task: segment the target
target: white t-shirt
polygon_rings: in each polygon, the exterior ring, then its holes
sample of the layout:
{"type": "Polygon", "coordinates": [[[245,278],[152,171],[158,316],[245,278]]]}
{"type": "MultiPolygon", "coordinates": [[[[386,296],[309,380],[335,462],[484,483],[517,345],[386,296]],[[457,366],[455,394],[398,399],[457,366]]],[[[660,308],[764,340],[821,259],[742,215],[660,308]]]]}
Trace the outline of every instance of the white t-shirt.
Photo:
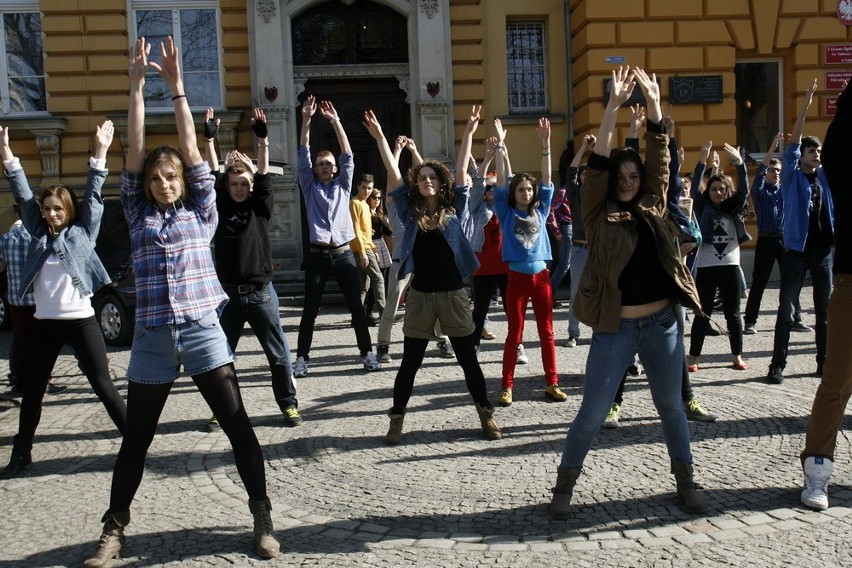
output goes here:
{"type": "Polygon", "coordinates": [[[740,265],[740,250],[733,218],[727,214],[715,216],[712,237],[709,242],[703,242],[697,254],[696,265],[699,268],[715,266],[740,265]]]}
{"type": "Polygon", "coordinates": [[[79,292],[74,286],[71,278],[61,261],[58,254],[54,252],[46,259],[33,283],[33,290],[36,306],[35,319],[63,320],[81,319],[94,316],[94,310],[91,303],[90,296],[82,297],[79,292]]]}

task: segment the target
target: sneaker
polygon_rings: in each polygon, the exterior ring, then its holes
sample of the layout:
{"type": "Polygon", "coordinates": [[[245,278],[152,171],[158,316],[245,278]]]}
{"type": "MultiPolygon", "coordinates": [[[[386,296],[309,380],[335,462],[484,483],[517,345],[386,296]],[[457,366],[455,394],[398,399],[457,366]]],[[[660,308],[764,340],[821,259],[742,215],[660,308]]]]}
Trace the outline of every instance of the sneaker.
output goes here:
{"type": "Polygon", "coordinates": [[[293,367],[293,374],[294,378],[301,378],[306,376],[308,372],[308,363],[305,358],[300,356],[297,359],[293,367]]]}
{"type": "Polygon", "coordinates": [[[805,506],[819,510],[823,510],[828,508],[828,485],[832,474],[833,466],[832,460],[819,456],[812,456],[806,458],[803,463],[804,477],[804,487],[801,493],[801,501],[805,506]]]}
{"type": "Polygon", "coordinates": [[[693,398],[685,404],[685,409],[686,415],[689,420],[709,422],[713,422],[718,418],[714,414],[707,412],[701,405],[697,398],[693,398]]]}
{"type": "Polygon", "coordinates": [[[521,344],[519,344],[517,350],[517,364],[527,364],[529,361],[528,357],[525,352],[524,346],[521,344]]]}
{"type": "Polygon", "coordinates": [[[602,425],[603,428],[619,428],[620,426],[619,420],[620,414],[620,405],[614,402],[605,420],[602,425]]]}
{"type": "Polygon", "coordinates": [[[377,371],[381,369],[381,363],[377,359],[373,352],[369,352],[364,356],[360,358],[366,371],[377,371]]]}
{"type": "Polygon", "coordinates": [[[791,326],[791,332],[813,332],[812,328],[800,321],[794,321],[791,326]]]}
{"type": "Polygon", "coordinates": [[[212,431],[217,429],[220,427],[218,419],[214,416],[212,416],[209,420],[207,426],[208,430],[212,431]]]}
{"type": "Polygon", "coordinates": [[[783,368],[776,366],[770,366],[769,371],[766,377],[766,382],[770,384],[781,384],[783,381],[783,368]]]}
{"type": "Polygon", "coordinates": [[[283,413],[285,421],[289,426],[294,427],[300,426],[304,422],[300,415],[296,407],[291,407],[284,408],[283,413]]]}
{"type": "Polygon", "coordinates": [[[486,328],[483,328],[481,334],[481,338],[487,340],[492,340],[496,339],[496,335],[492,332],[486,328]]]}
{"type": "Polygon", "coordinates": [[[447,341],[439,341],[438,344],[439,353],[439,357],[448,359],[455,358],[455,353],[451,344],[447,341]]]}
{"type": "Polygon", "coordinates": [[[558,384],[554,384],[546,387],[545,391],[545,395],[546,399],[553,401],[559,402],[563,402],[568,399],[568,395],[564,393],[561,389],[558,384]]]}
{"type": "Polygon", "coordinates": [[[756,324],[754,323],[746,323],[742,333],[745,335],[753,335],[757,333],[756,330],[756,324]]]}
{"type": "Polygon", "coordinates": [[[389,363],[393,360],[389,354],[389,345],[383,345],[379,344],[381,345],[377,345],[377,357],[380,363],[389,363]]]}
{"type": "Polygon", "coordinates": [[[511,405],[513,401],[512,393],[512,389],[506,388],[508,389],[502,389],[499,394],[498,399],[498,403],[500,406],[507,407],[511,405]]]}
{"type": "Polygon", "coordinates": [[[68,387],[65,385],[56,385],[51,382],[47,384],[46,393],[49,394],[59,394],[67,390],[68,387]]]}
{"type": "Polygon", "coordinates": [[[575,348],[577,345],[577,338],[573,337],[574,336],[569,336],[565,343],[565,347],[570,348],[575,348]]]}

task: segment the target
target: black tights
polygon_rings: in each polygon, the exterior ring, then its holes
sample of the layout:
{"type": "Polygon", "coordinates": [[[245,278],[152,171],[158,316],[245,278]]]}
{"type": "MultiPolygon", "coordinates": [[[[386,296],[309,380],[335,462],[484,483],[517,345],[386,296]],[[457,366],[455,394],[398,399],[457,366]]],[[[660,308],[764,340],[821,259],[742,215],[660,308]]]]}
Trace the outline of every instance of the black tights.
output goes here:
{"type": "MultiPolygon", "coordinates": [[[[405,336],[404,341],[403,357],[394,384],[394,389],[392,414],[404,414],[409,400],[412,394],[414,381],[416,373],[422,364],[429,340],[405,336]]],[[[463,370],[467,388],[475,402],[483,407],[491,407],[488,397],[484,375],[479,364],[474,347],[474,334],[462,337],[449,337],[459,363],[463,370]]]]}
{"type": "MultiPolygon", "coordinates": [[[[263,454],[243,405],[233,364],[228,364],[192,378],[232,445],[237,469],[251,500],[262,500],[267,498],[263,454]]],[[[127,407],[127,426],[113,473],[109,512],[121,512],[129,510],[132,501],[142,479],[147,451],[153,439],[159,418],[173,383],[153,385],[136,383],[129,381],[127,407]]]]}

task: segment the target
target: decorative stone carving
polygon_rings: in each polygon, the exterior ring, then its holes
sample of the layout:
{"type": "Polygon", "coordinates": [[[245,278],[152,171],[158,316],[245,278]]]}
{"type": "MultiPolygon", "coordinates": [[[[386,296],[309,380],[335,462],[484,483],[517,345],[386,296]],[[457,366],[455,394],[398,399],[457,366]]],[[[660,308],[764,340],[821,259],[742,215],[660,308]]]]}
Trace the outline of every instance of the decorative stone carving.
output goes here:
{"type": "Polygon", "coordinates": [[[40,153],[42,161],[42,174],[44,178],[59,177],[60,173],[59,151],[60,147],[60,138],[57,132],[47,132],[34,130],[33,132],[36,136],[36,143],[40,153]]]}
{"type": "Polygon", "coordinates": [[[421,11],[430,19],[438,12],[439,8],[439,0],[420,0],[421,11]]]}
{"type": "Polygon", "coordinates": [[[261,16],[264,20],[265,23],[269,23],[272,18],[276,16],[276,0],[258,0],[257,5],[257,11],[261,16]]]}
{"type": "Polygon", "coordinates": [[[42,178],[54,180],[61,175],[61,162],[59,154],[61,143],[61,137],[67,123],[67,118],[52,116],[43,118],[29,118],[9,117],[5,118],[4,125],[9,126],[13,136],[18,137],[21,132],[28,130],[35,138],[36,145],[40,154],[42,165],[42,178]]]}

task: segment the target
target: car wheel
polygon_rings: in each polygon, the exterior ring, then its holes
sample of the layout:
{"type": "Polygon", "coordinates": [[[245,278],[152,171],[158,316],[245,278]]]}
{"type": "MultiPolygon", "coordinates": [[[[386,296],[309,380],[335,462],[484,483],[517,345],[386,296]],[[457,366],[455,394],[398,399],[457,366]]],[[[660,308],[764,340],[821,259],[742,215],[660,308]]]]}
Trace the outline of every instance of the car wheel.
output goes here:
{"type": "Polygon", "coordinates": [[[108,294],[99,299],[95,308],[95,314],[103,335],[105,343],[112,346],[123,346],[130,344],[132,333],[132,327],[129,321],[126,308],[116,295],[108,294]]]}
{"type": "Polygon", "coordinates": [[[11,317],[8,310],[8,306],[6,298],[0,294],[0,331],[9,331],[12,327],[11,317]]]}

